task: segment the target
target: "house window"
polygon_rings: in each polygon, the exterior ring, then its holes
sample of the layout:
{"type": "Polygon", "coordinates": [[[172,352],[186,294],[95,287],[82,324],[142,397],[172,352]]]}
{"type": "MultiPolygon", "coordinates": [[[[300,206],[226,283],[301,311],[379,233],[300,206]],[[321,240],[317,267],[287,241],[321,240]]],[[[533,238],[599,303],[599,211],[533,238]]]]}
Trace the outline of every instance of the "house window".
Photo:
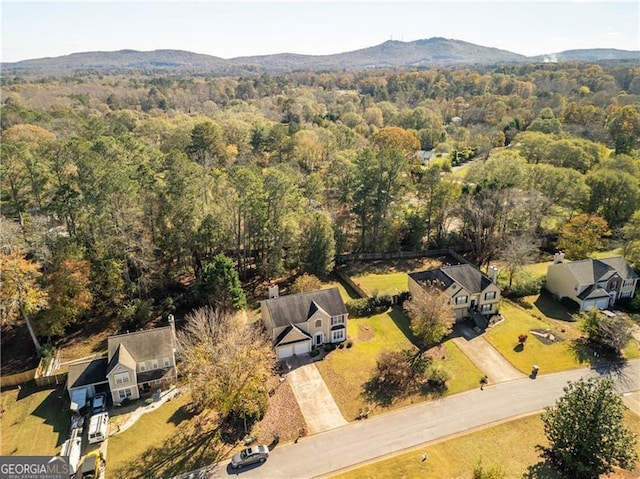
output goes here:
{"type": "Polygon", "coordinates": [[[321,319],[317,319],[315,322],[315,327],[317,328],[321,328],[322,326],[322,321],[321,319]]]}
{"type": "Polygon", "coordinates": [[[341,316],[336,316],[331,318],[331,325],[334,326],[332,325],[344,324],[344,315],[339,315],[341,316]]]}
{"type": "Polygon", "coordinates": [[[130,381],[130,377],[128,372],[123,372],[125,373],[119,373],[115,375],[115,380],[116,384],[124,384],[129,382],[130,381]]]}
{"type": "Polygon", "coordinates": [[[126,388],[118,391],[119,399],[122,400],[123,400],[132,396],[132,393],[130,388],[126,388]]]}
{"type": "Polygon", "coordinates": [[[488,312],[492,310],[492,304],[482,304],[480,310],[482,312],[488,312]]]}
{"type": "Polygon", "coordinates": [[[143,372],[147,370],[146,366],[146,362],[141,362],[143,363],[139,363],[138,368],[140,372],[143,372]]]}
{"type": "Polygon", "coordinates": [[[466,296],[459,296],[455,298],[455,304],[458,305],[462,304],[466,304],[468,297],[466,296]]]}
{"type": "Polygon", "coordinates": [[[496,293],[495,291],[491,291],[486,293],[485,294],[485,300],[492,300],[496,298],[496,293]]]}
{"type": "Polygon", "coordinates": [[[159,368],[159,364],[157,359],[153,359],[152,362],[152,369],[157,369],[159,368]]]}
{"type": "Polygon", "coordinates": [[[163,361],[164,367],[170,367],[171,363],[170,358],[164,358],[163,361]]]}
{"type": "Polygon", "coordinates": [[[338,329],[340,330],[333,331],[332,334],[332,341],[334,342],[341,341],[345,339],[345,330],[343,329],[338,329]]]}

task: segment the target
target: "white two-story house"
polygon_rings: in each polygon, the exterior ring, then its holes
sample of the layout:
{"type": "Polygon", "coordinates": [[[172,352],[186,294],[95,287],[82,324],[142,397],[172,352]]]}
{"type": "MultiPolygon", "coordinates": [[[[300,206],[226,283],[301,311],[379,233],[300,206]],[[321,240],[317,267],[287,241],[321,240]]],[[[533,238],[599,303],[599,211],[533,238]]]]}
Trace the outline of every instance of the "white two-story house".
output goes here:
{"type": "Polygon", "coordinates": [[[563,253],[557,253],[554,258],[554,263],[548,267],[546,281],[546,289],[559,299],[566,297],[570,298],[579,304],[581,311],[592,309],[606,309],[613,306],[618,299],[633,298],[638,279],[638,275],[621,256],[599,259],[589,259],[565,262],[563,253]]]}
{"type": "Polygon", "coordinates": [[[278,359],[283,359],[294,355],[309,353],[313,346],[319,346],[325,343],[339,343],[347,339],[347,323],[348,315],[346,306],[337,288],[323,290],[272,298],[261,302],[262,319],[268,333],[272,339],[274,348],[278,359]]]}

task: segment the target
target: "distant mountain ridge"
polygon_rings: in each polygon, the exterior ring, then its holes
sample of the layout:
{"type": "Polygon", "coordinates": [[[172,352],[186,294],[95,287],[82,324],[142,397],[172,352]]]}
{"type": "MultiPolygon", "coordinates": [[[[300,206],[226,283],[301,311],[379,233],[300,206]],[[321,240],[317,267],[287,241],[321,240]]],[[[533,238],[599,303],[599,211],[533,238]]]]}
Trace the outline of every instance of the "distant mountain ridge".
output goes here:
{"type": "Polygon", "coordinates": [[[122,73],[138,71],[185,73],[236,74],[252,72],[278,72],[302,70],[332,70],[395,67],[443,66],[452,65],[483,65],[559,61],[587,61],[640,60],[640,51],[631,51],[611,49],[595,49],[573,50],[529,57],[501,49],[486,47],[458,40],[435,37],[427,39],[406,42],[390,40],[375,46],[348,52],[326,55],[310,55],[286,53],[268,55],[239,57],[228,59],[180,50],[156,50],[147,52],[132,50],[124,50],[108,52],[85,52],[56,57],[34,59],[2,64],[3,74],[22,75],[35,74],[69,74],[84,71],[122,73]]]}

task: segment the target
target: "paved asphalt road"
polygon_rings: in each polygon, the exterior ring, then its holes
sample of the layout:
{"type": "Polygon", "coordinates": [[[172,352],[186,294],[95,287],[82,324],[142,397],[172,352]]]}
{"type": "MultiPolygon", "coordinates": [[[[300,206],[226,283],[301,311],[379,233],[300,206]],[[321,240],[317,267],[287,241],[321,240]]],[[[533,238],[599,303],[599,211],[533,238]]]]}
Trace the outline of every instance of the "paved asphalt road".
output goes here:
{"type": "MultiPolygon", "coordinates": [[[[223,462],[204,471],[187,474],[181,478],[200,478],[236,476],[243,478],[283,478],[290,479],[322,477],[356,465],[474,428],[541,410],[545,407],[553,404],[563,393],[562,389],[568,381],[601,374],[587,368],[540,376],[534,380],[527,378],[502,383],[448,397],[441,400],[416,405],[376,416],[322,433],[301,439],[297,444],[289,444],[276,447],[265,464],[253,466],[237,471],[230,468],[228,461],[223,462]]],[[[640,390],[640,360],[632,360],[621,370],[612,372],[621,393],[640,390]]]]}

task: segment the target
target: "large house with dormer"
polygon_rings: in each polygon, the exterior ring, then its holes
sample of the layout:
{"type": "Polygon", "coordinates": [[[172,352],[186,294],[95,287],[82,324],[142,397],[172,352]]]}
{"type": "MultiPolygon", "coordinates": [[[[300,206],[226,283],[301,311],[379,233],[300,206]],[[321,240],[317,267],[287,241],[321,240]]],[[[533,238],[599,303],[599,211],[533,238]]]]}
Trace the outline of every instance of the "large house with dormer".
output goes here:
{"type": "Polygon", "coordinates": [[[568,297],[577,303],[581,311],[592,309],[606,309],[613,306],[620,299],[633,297],[638,280],[638,275],[622,256],[598,259],[589,259],[564,262],[564,253],[557,253],[554,258],[554,263],[548,267],[546,281],[546,289],[558,298],[568,297]]]}
{"type": "Polygon", "coordinates": [[[454,310],[456,320],[467,318],[472,318],[482,327],[486,327],[487,323],[486,318],[496,314],[501,296],[501,289],[496,285],[497,270],[494,266],[489,269],[491,277],[487,276],[470,264],[460,264],[456,265],[448,265],[433,269],[419,272],[409,273],[408,286],[410,294],[415,294],[420,289],[427,287],[434,287],[444,292],[451,297],[451,304],[454,310]]]}
{"type": "Polygon", "coordinates": [[[271,338],[278,359],[284,359],[293,355],[309,353],[314,346],[319,346],[325,343],[339,343],[347,339],[347,326],[348,312],[337,287],[324,290],[303,293],[279,297],[277,293],[269,299],[261,302],[262,320],[271,338]]]}

